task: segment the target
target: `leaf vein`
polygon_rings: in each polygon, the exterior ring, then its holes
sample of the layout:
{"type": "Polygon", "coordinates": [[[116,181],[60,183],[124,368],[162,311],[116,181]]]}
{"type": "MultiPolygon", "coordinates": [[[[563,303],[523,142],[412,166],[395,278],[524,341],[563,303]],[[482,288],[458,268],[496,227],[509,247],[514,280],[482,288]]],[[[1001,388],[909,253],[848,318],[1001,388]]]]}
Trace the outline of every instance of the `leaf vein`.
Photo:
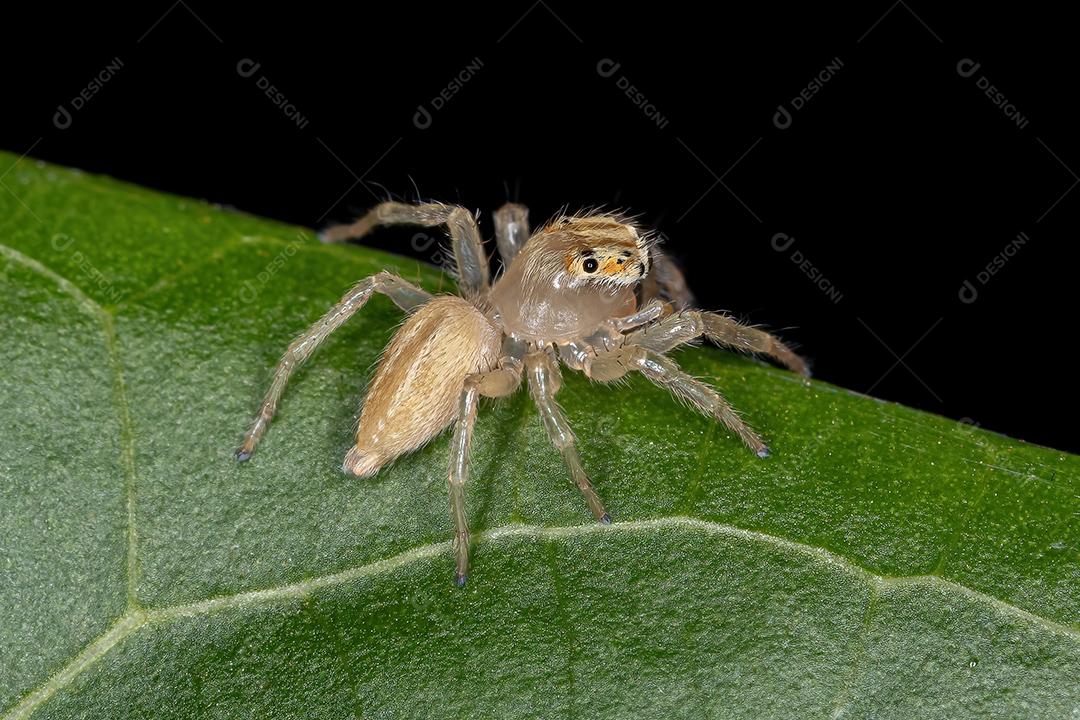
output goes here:
{"type": "Polygon", "coordinates": [[[851,695],[858,676],[858,671],[866,655],[866,647],[874,613],[880,596],[877,583],[871,583],[870,592],[858,635],[853,640],[853,650],[850,668],[835,696],[832,712],[830,716],[831,720],[836,720],[842,716],[851,699],[851,695]]]}
{"type": "Polygon", "coordinates": [[[126,590],[129,611],[137,606],[136,587],[138,562],[137,553],[137,535],[135,523],[135,471],[133,441],[133,431],[122,365],[119,352],[113,317],[105,308],[88,296],[72,281],[35,259],[9,246],[0,244],[0,254],[57,284],[60,289],[74,299],[96,318],[100,326],[113,377],[114,395],[120,426],[121,465],[124,472],[124,492],[127,515],[126,530],[126,590]]]}
{"type": "MultiPolygon", "coordinates": [[[[1019,618],[1080,642],[1080,629],[1044,617],[1010,604],[1000,599],[936,575],[892,576],[878,575],[829,550],[761,532],[721,523],[682,516],[613,523],[609,525],[591,524],[566,526],[506,525],[477,533],[477,539],[487,542],[516,537],[552,539],[615,532],[653,531],[667,529],[692,530],[767,544],[801,554],[860,579],[877,592],[885,587],[921,584],[942,587],[961,594],[967,599],[989,605],[999,612],[1019,618]]],[[[452,553],[452,541],[446,540],[415,547],[393,556],[331,574],[311,578],[295,583],[155,609],[131,611],[103,636],[92,643],[44,685],[28,694],[3,719],[25,718],[35,707],[66,685],[130,634],[144,625],[206,615],[222,610],[252,606],[287,598],[305,599],[314,591],[377,575],[418,561],[452,553]]]]}
{"type": "MultiPolygon", "coordinates": [[[[610,532],[630,532],[681,529],[712,533],[770,545],[807,556],[862,580],[869,585],[882,587],[919,584],[936,585],[962,594],[969,599],[989,604],[1003,613],[1019,617],[1050,630],[1080,640],[1080,629],[1031,612],[998,598],[937,575],[927,574],[900,576],[878,575],[842,556],[823,548],[758,531],[712,521],[677,515],[667,517],[614,523],[610,525],[594,524],[563,526],[543,526],[523,524],[510,524],[476,533],[477,540],[489,542],[511,537],[556,538],[573,537],[610,532]]],[[[393,556],[330,574],[260,590],[248,591],[182,604],[146,610],[151,619],[174,618],[207,614],[222,609],[247,606],[289,597],[303,598],[315,590],[333,586],[392,570],[415,561],[450,553],[452,541],[446,540],[415,547],[393,556]]]]}
{"type": "Polygon", "coordinates": [[[6,720],[21,720],[31,715],[38,707],[71,682],[80,674],[111,651],[116,645],[143,625],[146,620],[144,614],[137,612],[129,612],[118,620],[102,635],[88,645],[63,668],[42,685],[26,695],[2,717],[6,720]]]}

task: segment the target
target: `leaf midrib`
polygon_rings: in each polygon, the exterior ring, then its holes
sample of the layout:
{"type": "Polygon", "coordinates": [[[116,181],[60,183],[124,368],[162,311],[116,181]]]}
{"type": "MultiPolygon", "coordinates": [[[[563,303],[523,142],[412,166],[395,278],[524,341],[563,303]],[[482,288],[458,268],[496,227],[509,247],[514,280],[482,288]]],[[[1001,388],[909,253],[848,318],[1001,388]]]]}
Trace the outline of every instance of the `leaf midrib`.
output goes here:
{"type": "MultiPolygon", "coordinates": [[[[122,616],[101,636],[90,643],[47,682],[31,691],[4,716],[3,720],[24,718],[135,632],[146,625],[171,622],[190,617],[207,616],[232,609],[256,606],[288,598],[301,599],[320,589],[337,586],[388,572],[417,561],[452,554],[452,540],[444,540],[414,547],[397,554],[337,572],[270,588],[221,596],[194,602],[149,609],[132,608],[122,616]]],[[[741,527],[683,516],[667,517],[614,523],[610,525],[594,524],[563,526],[509,524],[477,533],[472,537],[481,543],[524,537],[549,540],[607,533],[640,532],[650,534],[667,530],[683,530],[701,532],[765,544],[810,558],[863,582],[872,590],[871,599],[887,587],[922,585],[941,588],[985,604],[1001,613],[1025,620],[1042,628],[1080,642],[1080,630],[1036,614],[938,575],[914,575],[894,576],[878,575],[842,556],[820,547],[741,527]]]]}

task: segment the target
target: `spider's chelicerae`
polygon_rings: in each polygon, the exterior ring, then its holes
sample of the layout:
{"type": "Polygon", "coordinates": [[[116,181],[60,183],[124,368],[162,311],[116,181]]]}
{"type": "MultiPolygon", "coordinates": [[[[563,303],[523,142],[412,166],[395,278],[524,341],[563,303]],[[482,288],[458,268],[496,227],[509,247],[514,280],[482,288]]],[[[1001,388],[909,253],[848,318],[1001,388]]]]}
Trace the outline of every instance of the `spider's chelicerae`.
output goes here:
{"type": "Polygon", "coordinates": [[[612,382],[636,370],[695,409],[722,422],[761,458],[770,454],[766,445],[715,389],[682,371],[666,352],[702,337],[744,351],[761,353],[806,376],[807,364],[776,337],[717,313],[689,309],[691,297],[678,270],[630,219],[608,213],[561,216],[530,235],[527,208],[507,203],[495,215],[496,243],[505,270],[491,283],[488,260],[474,216],[463,208],[444,204],[381,203],[354,224],[331,227],[322,236],[327,243],[362,237],[378,225],[448,226],[461,295],[433,295],[386,271],[361,280],[326,314],[288,346],[257,415],[236,454],[239,460],[248,459],[266,430],[291,373],[332,333],[379,291],[409,315],[382,355],[361,412],[354,445],[345,456],[344,470],[358,477],[370,476],[400,456],[421,447],[453,423],[449,476],[457,584],[465,584],[470,541],[463,489],[469,473],[471,439],[480,396],[501,397],[515,392],[525,376],[547,433],[596,519],[607,524],[611,520],[581,463],[573,433],[555,397],[562,383],[559,362],[600,382],[612,382]]]}

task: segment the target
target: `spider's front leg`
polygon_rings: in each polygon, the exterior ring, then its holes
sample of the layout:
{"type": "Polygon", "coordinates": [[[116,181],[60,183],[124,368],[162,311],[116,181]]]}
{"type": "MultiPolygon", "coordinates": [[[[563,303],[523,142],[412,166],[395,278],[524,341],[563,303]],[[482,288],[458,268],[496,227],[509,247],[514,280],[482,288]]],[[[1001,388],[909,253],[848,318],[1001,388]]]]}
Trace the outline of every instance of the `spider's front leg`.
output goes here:
{"type": "Polygon", "coordinates": [[[717,313],[697,310],[689,310],[668,316],[627,335],[625,340],[627,345],[637,345],[659,353],[663,353],[703,336],[720,345],[767,356],[793,372],[809,377],[810,371],[806,361],[775,336],[760,329],[742,324],[729,316],[717,313]]]}
{"type": "Polygon", "coordinates": [[[501,397],[511,394],[520,386],[523,360],[525,346],[507,337],[503,347],[504,354],[496,369],[467,376],[459,399],[457,416],[450,448],[449,485],[451,512],[455,528],[453,542],[455,557],[455,581],[458,586],[463,586],[467,578],[469,559],[470,535],[466,513],[464,489],[470,470],[472,435],[480,396],[501,397]]]}
{"type": "Polygon", "coordinates": [[[326,338],[363,307],[376,291],[385,294],[402,309],[409,312],[433,298],[429,293],[390,273],[384,271],[360,281],[314,324],[290,344],[276,367],[273,380],[256,416],[236,453],[237,460],[243,461],[249,458],[262,437],[275,413],[280,398],[293,371],[306,360],[326,338]]]}
{"type": "Polygon", "coordinates": [[[554,398],[561,385],[561,376],[557,362],[549,352],[541,350],[529,353],[525,359],[529,380],[530,393],[539,410],[549,439],[563,457],[574,481],[596,519],[605,524],[610,523],[611,519],[582,465],[576,446],[576,439],[562,410],[554,398]]]}
{"type": "Polygon", "coordinates": [[[666,389],[698,411],[720,421],[760,457],[768,457],[769,449],[759,436],[714,388],[683,371],[674,361],[660,353],[639,345],[629,344],[632,333],[627,339],[628,344],[614,350],[601,350],[583,357],[584,372],[592,379],[604,382],[618,380],[630,372],[639,371],[655,384],[666,389]]]}

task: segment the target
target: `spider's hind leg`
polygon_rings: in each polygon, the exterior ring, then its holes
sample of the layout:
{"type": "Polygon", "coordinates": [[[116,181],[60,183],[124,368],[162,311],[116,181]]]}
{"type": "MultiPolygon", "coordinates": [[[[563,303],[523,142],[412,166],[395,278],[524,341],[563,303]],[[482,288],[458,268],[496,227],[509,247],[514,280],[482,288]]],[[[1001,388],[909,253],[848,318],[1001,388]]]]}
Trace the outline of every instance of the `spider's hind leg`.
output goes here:
{"type": "Polygon", "coordinates": [[[238,460],[245,461],[251,456],[273,417],[286,385],[295,369],[306,360],[326,338],[363,307],[376,291],[385,294],[402,309],[408,312],[431,299],[431,294],[390,273],[384,271],[360,281],[343,296],[341,300],[326,312],[321,319],[311,326],[291,343],[276,367],[272,383],[266,394],[258,412],[235,455],[238,460]]]}
{"type": "Polygon", "coordinates": [[[563,457],[575,484],[581,492],[589,508],[601,523],[610,523],[611,519],[582,465],[576,446],[576,439],[562,410],[554,399],[561,385],[561,377],[557,362],[547,351],[537,351],[526,356],[525,361],[529,379],[530,393],[539,410],[549,439],[563,457]]]}
{"type": "Polygon", "coordinates": [[[320,235],[323,242],[336,243],[363,237],[378,226],[395,225],[415,225],[433,227],[445,224],[449,229],[458,279],[462,291],[466,296],[475,295],[489,287],[489,270],[487,257],[482,246],[482,240],[474,215],[463,207],[436,203],[410,204],[390,201],[379,204],[354,223],[337,225],[325,229],[320,235]]]}

